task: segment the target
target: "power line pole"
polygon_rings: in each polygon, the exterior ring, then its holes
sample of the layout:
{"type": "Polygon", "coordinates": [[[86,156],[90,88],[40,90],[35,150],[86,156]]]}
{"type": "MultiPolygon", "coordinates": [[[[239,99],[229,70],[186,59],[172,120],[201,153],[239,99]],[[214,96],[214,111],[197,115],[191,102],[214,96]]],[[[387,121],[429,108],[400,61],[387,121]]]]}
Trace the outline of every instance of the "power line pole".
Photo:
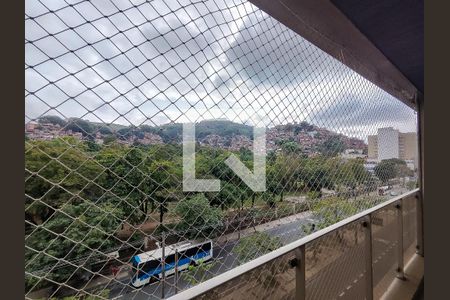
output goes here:
{"type": "Polygon", "coordinates": [[[179,257],[178,259],[179,254],[178,253],[178,249],[175,249],[175,294],[177,294],[178,290],[178,263],[179,257]]]}
{"type": "Polygon", "coordinates": [[[161,292],[161,296],[163,300],[165,297],[165,232],[163,232],[162,235],[162,245],[161,243],[162,249],[162,255],[161,259],[162,265],[162,279],[161,292]]]}

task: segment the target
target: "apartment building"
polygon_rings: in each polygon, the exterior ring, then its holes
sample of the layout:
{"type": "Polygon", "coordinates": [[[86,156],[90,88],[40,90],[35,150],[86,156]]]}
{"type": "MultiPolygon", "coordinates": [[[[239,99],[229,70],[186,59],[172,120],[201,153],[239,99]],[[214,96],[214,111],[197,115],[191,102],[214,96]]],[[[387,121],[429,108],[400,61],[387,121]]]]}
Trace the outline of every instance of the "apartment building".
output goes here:
{"type": "Polygon", "coordinates": [[[369,135],[368,138],[368,158],[371,159],[378,159],[378,142],[377,135],[369,135]]]}
{"type": "Polygon", "coordinates": [[[403,133],[391,127],[387,127],[378,129],[377,135],[368,135],[368,158],[380,161],[385,159],[396,158],[402,159],[410,162],[417,166],[418,149],[417,148],[417,134],[414,132],[403,133]]]}
{"type": "Polygon", "coordinates": [[[399,156],[401,159],[408,160],[414,160],[416,159],[418,155],[417,150],[418,152],[417,145],[418,141],[417,138],[417,134],[413,132],[408,132],[410,133],[400,133],[399,138],[399,156]]]}

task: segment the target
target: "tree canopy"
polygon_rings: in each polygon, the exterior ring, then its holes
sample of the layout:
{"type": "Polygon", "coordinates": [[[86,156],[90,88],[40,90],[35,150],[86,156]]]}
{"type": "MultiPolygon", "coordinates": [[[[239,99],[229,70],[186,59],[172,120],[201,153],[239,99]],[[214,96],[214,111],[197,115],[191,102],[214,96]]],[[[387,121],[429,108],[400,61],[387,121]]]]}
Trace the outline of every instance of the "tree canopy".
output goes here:
{"type": "Polygon", "coordinates": [[[62,127],[64,127],[67,123],[67,122],[58,116],[50,115],[46,115],[48,116],[43,116],[38,119],[38,123],[44,124],[48,123],[61,126],[62,127]]]}
{"type": "Polygon", "coordinates": [[[66,129],[68,130],[72,130],[74,132],[79,132],[83,134],[83,136],[89,136],[93,134],[96,128],[95,127],[91,122],[82,119],[76,118],[71,118],[67,123],[66,129]]]}
{"type": "Polygon", "coordinates": [[[175,208],[176,213],[179,215],[182,221],[180,227],[188,232],[188,234],[196,235],[200,234],[200,235],[220,229],[223,225],[222,216],[220,209],[211,206],[207,198],[202,194],[197,194],[190,198],[180,201],[175,208]]]}
{"type": "MultiPolygon", "coordinates": [[[[365,170],[362,160],[345,160],[337,156],[319,155],[315,157],[305,157],[294,148],[289,146],[283,151],[271,151],[266,160],[267,191],[254,193],[243,182],[223,161],[232,153],[236,154],[249,169],[253,170],[253,154],[244,148],[234,152],[228,150],[198,146],[196,153],[196,178],[220,179],[221,191],[208,193],[187,193],[182,191],[182,146],[177,144],[131,146],[112,140],[101,145],[85,139],[80,140],[73,137],[62,137],[51,140],[27,140],[25,144],[25,209],[26,251],[25,260],[31,273],[41,271],[56,264],[55,258],[67,256],[68,260],[79,259],[99,249],[103,251],[123,244],[116,234],[127,225],[138,227],[145,222],[151,221],[166,226],[169,218],[174,230],[179,230],[191,238],[210,237],[226,227],[227,217],[237,211],[238,218],[247,199],[254,209],[255,202],[260,203],[267,209],[275,209],[288,193],[304,193],[319,198],[322,189],[350,189],[363,185],[373,185],[373,177],[365,170]]],[[[278,241],[259,234],[244,240],[238,248],[250,255],[256,255],[250,247],[251,243],[264,243],[267,251],[277,246],[278,241]]],[[[342,217],[338,212],[347,211],[348,202],[336,201],[332,202],[326,214],[332,223],[342,217]]],[[[57,282],[67,280],[75,270],[68,266],[55,269],[51,278],[57,282]]],[[[394,175],[405,173],[405,162],[389,161],[380,163],[378,169],[394,165],[394,175]]],[[[27,288],[37,281],[27,277],[27,288]]],[[[386,177],[380,170],[376,170],[377,176],[386,177]]]]}
{"type": "Polygon", "coordinates": [[[281,247],[281,242],[278,237],[272,236],[265,232],[256,232],[251,235],[240,239],[237,245],[233,250],[237,255],[239,262],[242,263],[252,260],[262,255],[275,250],[281,247]]]}
{"type": "Polygon", "coordinates": [[[396,177],[400,177],[411,176],[414,172],[408,168],[406,162],[403,160],[394,158],[390,159],[383,160],[375,166],[374,170],[375,174],[383,183],[387,183],[391,179],[396,177]]]}
{"type": "Polygon", "coordinates": [[[341,136],[336,135],[332,135],[319,145],[318,149],[320,153],[326,156],[335,156],[343,152],[346,148],[345,144],[341,137],[341,136]]]}

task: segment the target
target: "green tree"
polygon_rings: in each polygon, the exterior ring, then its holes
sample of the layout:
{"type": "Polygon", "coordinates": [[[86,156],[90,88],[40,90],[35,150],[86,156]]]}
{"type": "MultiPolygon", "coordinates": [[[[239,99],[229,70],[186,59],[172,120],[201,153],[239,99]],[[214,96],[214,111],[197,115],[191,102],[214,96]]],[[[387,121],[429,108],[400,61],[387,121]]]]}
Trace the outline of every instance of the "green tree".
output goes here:
{"type": "Polygon", "coordinates": [[[43,116],[38,119],[38,123],[43,124],[48,124],[48,123],[61,126],[62,127],[64,127],[67,123],[67,122],[58,116],[50,115],[45,115],[47,116],[43,116]]]}
{"type": "Polygon", "coordinates": [[[389,159],[383,160],[375,166],[374,170],[375,174],[383,183],[387,183],[389,180],[397,177],[404,174],[408,174],[408,169],[405,161],[398,159],[392,158],[394,159],[389,159]]]}
{"type": "Polygon", "coordinates": [[[210,278],[213,276],[210,270],[215,264],[214,262],[209,262],[209,263],[202,260],[200,260],[197,265],[192,264],[188,266],[187,272],[183,272],[181,277],[186,281],[192,286],[193,286],[210,278]]]}
{"type": "Polygon", "coordinates": [[[411,190],[416,188],[417,186],[418,188],[418,184],[417,181],[413,181],[411,180],[407,182],[407,186],[406,184],[408,190],[411,190]]]}
{"type": "Polygon", "coordinates": [[[292,153],[288,153],[277,156],[276,160],[271,164],[267,167],[267,187],[269,191],[276,195],[280,195],[280,202],[283,201],[285,192],[289,192],[296,189],[296,185],[298,181],[298,173],[301,167],[300,160],[296,154],[292,153]]]}
{"type": "Polygon", "coordinates": [[[358,212],[358,208],[355,203],[343,198],[335,197],[329,197],[316,200],[312,203],[311,208],[313,214],[318,221],[316,225],[316,229],[322,229],[338,222],[345,218],[355,214],[358,212]]]}
{"type": "Polygon", "coordinates": [[[239,157],[241,161],[252,161],[253,157],[253,152],[247,148],[241,147],[239,151],[239,157]]]}
{"type": "Polygon", "coordinates": [[[331,162],[330,170],[332,171],[332,175],[335,182],[335,186],[338,186],[338,188],[343,188],[347,191],[351,191],[351,192],[355,198],[359,190],[363,190],[371,184],[372,184],[373,180],[371,173],[366,170],[364,166],[364,161],[360,159],[353,159],[345,160],[337,157],[330,160],[331,162]]]}
{"type": "Polygon", "coordinates": [[[300,149],[299,144],[293,141],[287,141],[283,143],[282,142],[281,147],[282,151],[287,154],[298,153],[300,153],[300,149]]]}
{"type": "Polygon", "coordinates": [[[101,166],[96,163],[88,152],[88,147],[85,143],[80,143],[73,138],[69,137],[65,138],[60,138],[49,141],[29,141],[25,147],[25,216],[28,221],[35,224],[40,224],[46,220],[56,209],[69,202],[74,203],[79,203],[81,199],[94,200],[102,194],[101,189],[94,184],[90,184],[103,170],[101,166]]]}
{"type": "Polygon", "coordinates": [[[150,183],[152,191],[148,199],[153,201],[153,205],[158,206],[159,214],[159,220],[162,225],[163,222],[164,215],[167,211],[168,202],[176,201],[180,198],[181,192],[179,189],[181,185],[181,167],[177,165],[172,161],[161,160],[163,161],[153,161],[149,170],[151,181],[150,183]]]}
{"type": "Polygon", "coordinates": [[[189,235],[194,236],[209,234],[223,227],[223,217],[220,209],[211,206],[207,198],[202,194],[197,194],[197,195],[181,201],[176,205],[175,211],[182,221],[179,225],[182,230],[187,230],[189,235]]]}
{"type": "Polygon", "coordinates": [[[326,156],[335,156],[341,153],[346,149],[345,144],[341,137],[342,136],[334,135],[326,139],[323,143],[319,145],[318,149],[320,153],[326,156]]]}
{"type": "Polygon", "coordinates": [[[237,245],[233,250],[236,254],[240,263],[244,263],[248,261],[252,260],[262,255],[275,250],[279,248],[282,244],[278,237],[271,237],[268,233],[262,232],[256,232],[249,236],[240,239],[237,245]]]}
{"type": "Polygon", "coordinates": [[[92,140],[89,140],[85,141],[87,147],[87,151],[92,152],[96,152],[100,150],[101,150],[101,146],[92,140]]]}
{"type": "Polygon", "coordinates": [[[67,130],[71,130],[74,132],[79,132],[83,134],[83,136],[90,136],[94,133],[95,127],[93,124],[88,121],[82,119],[76,118],[71,118],[70,120],[69,118],[66,128],[67,130]]]}
{"type": "MultiPolygon", "coordinates": [[[[39,274],[46,271],[47,279],[60,283],[64,282],[70,278],[74,279],[81,275],[82,270],[60,260],[73,261],[85,257],[84,267],[89,269],[90,265],[99,259],[98,255],[89,256],[94,249],[100,252],[104,252],[120,243],[113,235],[121,225],[124,215],[111,204],[92,203],[85,202],[74,205],[68,204],[51,216],[42,227],[38,228],[25,239],[25,261],[28,272],[39,274]],[[47,271],[54,268],[51,272],[47,271]]],[[[36,277],[26,277],[26,288],[29,289],[37,283],[36,277]]]]}
{"type": "Polygon", "coordinates": [[[276,200],[274,194],[270,192],[266,191],[261,193],[261,199],[271,208],[275,208],[276,206],[276,200]]]}
{"type": "Polygon", "coordinates": [[[145,156],[141,149],[133,148],[131,150],[123,145],[115,144],[107,147],[103,147],[101,151],[97,154],[96,159],[104,168],[104,172],[96,181],[103,189],[110,192],[103,195],[102,201],[114,201],[122,211],[126,214],[128,222],[137,223],[145,217],[145,212],[140,209],[142,202],[147,199],[147,195],[151,190],[146,181],[148,177],[148,164],[142,164],[145,156]]]}
{"type": "Polygon", "coordinates": [[[118,138],[123,140],[127,139],[133,135],[134,133],[133,128],[131,127],[124,127],[126,128],[122,128],[117,131],[118,138]]]}
{"type": "Polygon", "coordinates": [[[321,189],[324,188],[333,189],[335,184],[336,177],[334,176],[335,172],[334,166],[327,157],[322,156],[318,156],[318,157],[302,159],[299,164],[299,166],[297,169],[297,176],[299,181],[306,187],[308,191],[315,191],[320,193],[321,189]]]}
{"type": "Polygon", "coordinates": [[[108,299],[109,297],[110,292],[108,289],[104,289],[97,295],[90,295],[79,293],[78,292],[77,296],[71,296],[65,297],[61,299],[55,298],[50,298],[50,300],[95,300],[108,299]]]}
{"type": "Polygon", "coordinates": [[[304,121],[301,122],[295,126],[294,133],[297,134],[300,132],[309,132],[314,130],[314,126],[304,121]]]}
{"type": "Polygon", "coordinates": [[[219,192],[211,193],[208,194],[211,204],[216,206],[220,206],[223,211],[226,208],[239,206],[240,201],[242,192],[235,184],[222,181],[221,183],[221,187],[219,192]]]}
{"type": "Polygon", "coordinates": [[[108,135],[104,137],[103,140],[104,144],[110,144],[116,141],[117,140],[116,136],[112,135],[108,135]]]}
{"type": "Polygon", "coordinates": [[[102,134],[103,135],[112,135],[113,133],[112,129],[109,127],[107,127],[106,125],[104,126],[99,127],[98,132],[102,134]]]}

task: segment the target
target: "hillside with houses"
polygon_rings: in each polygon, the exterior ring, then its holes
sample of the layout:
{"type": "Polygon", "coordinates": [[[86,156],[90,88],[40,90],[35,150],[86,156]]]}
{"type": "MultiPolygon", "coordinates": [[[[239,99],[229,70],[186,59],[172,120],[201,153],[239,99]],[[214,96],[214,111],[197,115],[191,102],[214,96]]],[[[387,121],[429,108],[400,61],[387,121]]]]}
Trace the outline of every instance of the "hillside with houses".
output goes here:
{"type": "MultiPolygon", "coordinates": [[[[138,126],[126,126],[115,124],[106,125],[73,118],[64,120],[55,116],[45,116],[36,121],[28,122],[25,126],[25,134],[27,139],[42,140],[49,140],[60,137],[69,136],[85,140],[90,140],[98,144],[115,142],[123,144],[138,145],[180,144],[182,140],[182,124],[174,123],[157,126],[142,125],[138,126]]],[[[266,147],[268,151],[276,151],[286,147],[291,147],[293,151],[299,151],[310,156],[332,149],[338,153],[342,153],[348,149],[362,154],[367,152],[367,144],[362,140],[337,133],[306,122],[274,126],[266,129],[266,147]]],[[[253,131],[251,126],[232,122],[227,120],[219,119],[202,121],[196,124],[196,141],[201,145],[233,151],[238,151],[242,149],[251,149],[253,144],[252,138],[253,131]]]]}

